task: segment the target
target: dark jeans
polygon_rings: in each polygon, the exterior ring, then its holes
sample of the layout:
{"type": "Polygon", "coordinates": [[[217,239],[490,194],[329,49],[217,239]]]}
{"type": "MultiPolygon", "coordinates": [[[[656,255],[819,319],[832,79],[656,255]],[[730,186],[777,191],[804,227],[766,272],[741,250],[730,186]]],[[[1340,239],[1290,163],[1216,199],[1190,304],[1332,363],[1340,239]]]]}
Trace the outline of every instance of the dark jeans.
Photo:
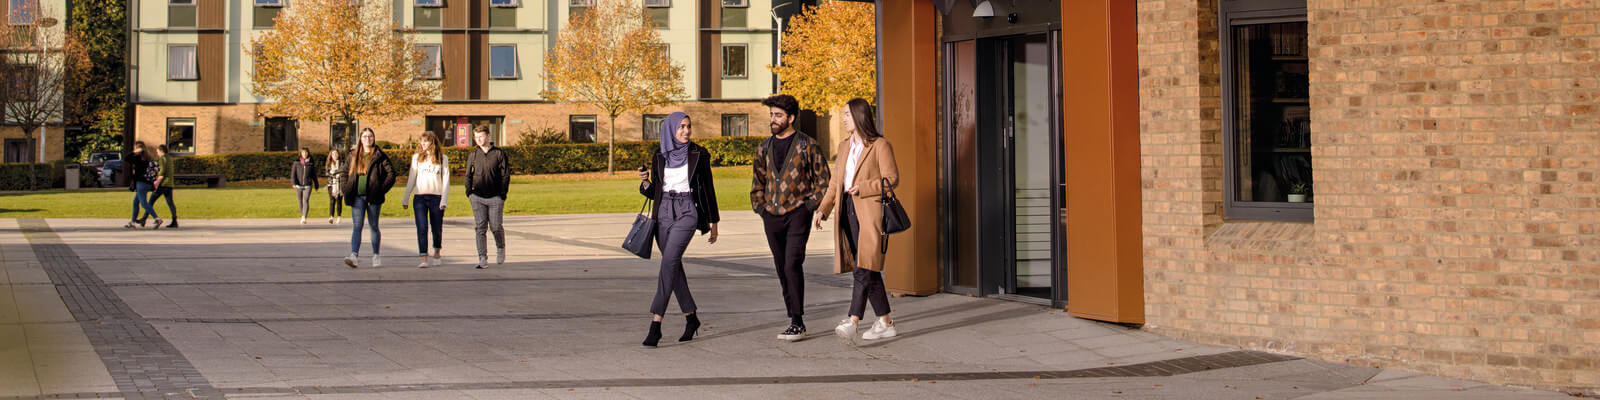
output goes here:
{"type": "Polygon", "coordinates": [[[443,210],[440,209],[441,195],[414,195],[412,204],[417,232],[417,241],[420,255],[427,255],[428,233],[432,232],[432,245],[434,249],[442,249],[443,210]]]}
{"type": "Polygon", "coordinates": [[[339,189],[335,187],[330,188],[329,195],[330,207],[329,205],[330,217],[342,216],[343,201],[341,196],[336,194],[339,189]]]}
{"type": "MultiPolygon", "coordinates": [[[[152,208],[156,204],[157,200],[164,198],[169,209],[169,216],[171,220],[175,221],[177,220],[175,208],[172,197],[173,189],[171,186],[163,186],[155,189],[155,190],[151,196],[149,202],[152,208]]],[[[152,215],[148,214],[145,216],[148,217],[152,215]]]]}
{"type": "Polygon", "coordinates": [[[807,243],[811,232],[810,225],[814,212],[806,208],[800,208],[783,215],[772,215],[763,211],[761,214],[769,247],[773,255],[782,294],[789,318],[804,316],[804,279],[803,264],[805,260],[807,243]]]}
{"type": "Polygon", "coordinates": [[[146,182],[137,182],[135,185],[135,194],[132,206],[132,214],[129,220],[140,220],[139,211],[141,207],[145,210],[147,216],[155,216],[159,218],[155,213],[148,194],[153,190],[153,184],[146,182]]]}
{"type": "Polygon", "coordinates": [[[353,217],[353,231],[350,244],[351,254],[359,254],[364,218],[366,223],[370,228],[372,238],[371,243],[372,251],[375,256],[381,254],[381,232],[379,228],[379,221],[381,210],[381,204],[368,203],[365,196],[357,196],[352,207],[353,217]]]}
{"type": "MultiPolygon", "coordinates": [[[[866,303],[870,302],[877,316],[887,315],[891,312],[881,272],[856,267],[853,271],[854,284],[852,290],[852,298],[848,315],[860,318],[864,317],[866,303]]],[[[853,196],[848,196],[840,203],[846,238],[851,252],[858,261],[861,256],[857,253],[860,230],[860,226],[853,203],[853,196]]]]}
{"type": "Polygon", "coordinates": [[[685,313],[694,313],[697,308],[688,287],[682,261],[683,254],[694,235],[698,216],[692,198],[689,194],[664,193],[657,210],[657,242],[662,256],[658,278],[658,287],[651,306],[651,313],[655,315],[664,315],[670,295],[676,295],[681,310],[685,313]]]}

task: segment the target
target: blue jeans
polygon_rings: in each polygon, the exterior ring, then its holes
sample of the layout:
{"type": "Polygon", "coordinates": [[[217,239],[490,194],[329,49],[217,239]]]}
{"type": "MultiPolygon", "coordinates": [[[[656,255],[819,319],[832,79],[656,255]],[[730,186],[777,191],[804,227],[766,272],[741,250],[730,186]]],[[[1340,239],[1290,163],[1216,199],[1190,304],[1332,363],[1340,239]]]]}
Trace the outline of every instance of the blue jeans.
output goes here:
{"type": "Polygon", "coordinates": [[[441,195],[414,195],[412,204],[417,232],[417,241],[420,255],[427,255],[428,234],[431,229],[432,237],[432,244],[434,249],[442,249],[443,210],[440,209],[441,195]]]}
{"type": "Polygon", "coordinates": [[[131,220],[137,221],[139,218],[139,211],[141,207],[145,210],[147,216],[156,216],[159,220],[159,216],[155,212],[149,198],[149,193],[154,190],[153,184],[146,182],[137,182],[135,185],[135,195],[133,200],[131,220]]]}
{"type": "Polygon", "coordinates": [[[352,207],[353,217],[353,231],[350,245],[352,254],[359,254],[359,250],[364,222],[370,227],[371,235],[371,247],[374,255],[381,255],[381,233],[379,227],[379,219],[381,211],[381,204],[368,203],[365,196],[357,196],[352,207]]]}

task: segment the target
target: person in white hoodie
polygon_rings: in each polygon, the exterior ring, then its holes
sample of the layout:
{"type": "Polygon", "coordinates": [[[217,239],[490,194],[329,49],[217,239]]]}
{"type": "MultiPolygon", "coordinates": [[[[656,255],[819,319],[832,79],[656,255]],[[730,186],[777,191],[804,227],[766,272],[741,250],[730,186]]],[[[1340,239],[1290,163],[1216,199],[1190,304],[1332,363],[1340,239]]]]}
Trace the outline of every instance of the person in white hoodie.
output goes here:
{"type": "Polygon", "coordinates": [[[428,131],[423,133],[417,152],[412,157],[405,194],[402,200],[402,208],[408,208],[414,201],[415,205],[414,213],[419,251],[422,261],[418,268],[441,265],[443,214],[447,204],[450,174],[449,162],[438,145],[438,139],[435,133],[428,131]],[[428,254],[428,239],[431,230],[433,254],[431,261],[428,254]]]}

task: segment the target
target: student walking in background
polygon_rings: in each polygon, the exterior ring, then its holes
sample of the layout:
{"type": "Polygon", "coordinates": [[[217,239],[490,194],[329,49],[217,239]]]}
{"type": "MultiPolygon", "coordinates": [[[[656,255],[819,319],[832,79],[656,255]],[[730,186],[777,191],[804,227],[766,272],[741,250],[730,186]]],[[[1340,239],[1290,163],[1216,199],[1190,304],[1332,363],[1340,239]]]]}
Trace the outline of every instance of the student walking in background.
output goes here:
{"type": "Polygon", "coordinates": [[[835,169],[826,194],[822,201],[814,224],[819,230],[836,204],[840,207],[839,218],[836,222],[836,258],[842,266],[853,267],[854,282],[851,302],[847,317],[835,329],[836,334],[849,343],[854,343],[857,327],[865,311],[866,304],[870,302],[878,318],[870,329],[861,335],[861,339],[872,340],[896,336],[897,332],[891,319],[888,299],[882,276],[887,237],[883,235],[883,210],[879,202],[885,192],[893,189],[898,184],[898,169],[892,146],[877,130],[872,106],[863,99],[851,99],[841,118],[841,123],[851,135],[837,146],[835,169]]]}
{"type": "Polygon", "coordinates": [[[346,173],[340,152],[336,149],[329,151],[326,163],[326,173],[328,177],[327,185],[329,201],[329,215],[328,222],[331,224],[337,224],[342,219],[343,195],[341,188],[341,183],[344,179],[346,173]]]}
{"type": "Polygon", "coordinates": [[[692,126],[689,117],[681,112],[674,112],[662,122],[659,142],[660,147],[653,155],[650,170],[640,172],[641,180],[640,193],[655,201],[656,238],[661,257],[658,285],[650,310],[653,318],[643,346],[655,347],[661,337],[661,323],[670,296],[676,296],[681,310],[686,315],[686,328],[679,341],[691,341],[701,323],[696,314],[697,308],[688,287],[682,261],[683,255],[696,229],[708,236],[708,243],[714,244],[718,237],[717,224],[720,219],[710,165],[711,154],[704,148],[690,141],[692,126]]]}
{"type": "Polygon", "coordinates": [[[829,167],[816,141],[795,129],[793,123],[799,111],[798,102],[793,96],[779,94],[766,99],[762,103],[769,107],[771,136],[760,143],[752,168],[751,203],[754,210],[762,218],[769,247],[773,255],[782,296],[791,324],[776,337],[781,340],[794,341],[804,338],[806,329],[803,319],[805,290],[803,265],[813,215],[827,189],[830,176],[829,167]]]}
{"type": "MultiPolygon", "coordinates": [[[[179,228],[175,207],[172,196],[174,182],[172,177],[175,167],[169,154],[167,145],[158,145],[156,152],[156,163],[158,163],[158,173],[153,181],[154,192],[149,201],[152,209],[157,200],[165,198],[169,211],[170,222],[168,222],[167,228],[179,228]]],[[[162,228],[159,218],[155,229],[162,228]]],[[[141,222],[145,219],[141,218],[141,222]]]]}
{"type": "Polygon", "coordinates": [[[448,198],[450,172],[448,159],[439,148],[437,135],[430,131],[425,131],[420,139],[417,153],[412,156],[405,194],[402,200],[402,208],[406,208],[413,202],[419,252],[422,260],[418,268],[441,265],[443,214],[448,198]],[[433,256],[430,261],[427,248],[430,231],[432,239],[433,256]]]}
{"type": "MultiPolygon", "coordinates": [[[[140,218],[140,212],[141,206],[145,211],[147,217],[155,214],[148,195],[153,189],[153,177],[157,174],[152,174],[150,168],[154,167],[159,168],[159,164],[155,163],[146,151],[145,144],[141,141],[136,141],[131,151],[132,155],[124,165],[130,184],[130,190],[135,191],[132,206],[132,214],[125,228],[132,229],[145,226],[144,219],[140,218]]],[[[157,226],[163,222],[157,217],[157,226]]]]}
{"type": "Polygon", "coordinates": [[[378,149],[375,143],[375,132],[369,128],[363,128],[358,144],[350,158],[350,162],[346,170],[347,179],[341,186],[346,205],[350,205],[353,213],[353,229],[350,244],[351,254],[344,259],[345,264],[351,268],[358,268],[357,258],[359,254],[363,224],[370,226],[373,267],[381,266],[381,232],[379,228],[379,214],[386,195],[393,187],[395,180],[394,166],[384,151],[378,149]]]}
{"type": "Polygon", "coordinates": [[[506,245],[503,224],[503,211],[510,183],[511,173],[507,159],[503,151],[488,141],[488,130],[486,126],[479,126],[474,129],[475,147],[468,157],[465,175],[466,193],[475,218],[475,239],[478,258],[477,269],[487,268],[487,244],[486,233],[492,231],[497,251],[496,264],[504,264],[506,257],[506,245]]]}
{"type": "Polygon", "coordinates": [[[318,188],[316,168],[314,162],[311,158],[309,149],[302,147],[299,152],[299,158],[292,163],[291,183],[296,192],[299,208],[300,224],[305,224],[310,207],[310,201],[312,194],[318,188]]]}

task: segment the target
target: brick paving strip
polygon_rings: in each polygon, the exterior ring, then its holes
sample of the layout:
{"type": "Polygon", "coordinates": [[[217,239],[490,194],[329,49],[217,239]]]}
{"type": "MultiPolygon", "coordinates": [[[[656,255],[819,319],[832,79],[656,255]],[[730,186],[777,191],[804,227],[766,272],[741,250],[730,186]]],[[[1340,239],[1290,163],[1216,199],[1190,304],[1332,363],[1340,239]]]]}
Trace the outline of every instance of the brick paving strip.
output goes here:
{"type": "Polygon", "coordinates": [[[76,255],[42,219],[18,219],[20,228],[64,303],[105,365],[121,393],[108,394],[132,399],[157,398],[220,398],[219,393],[193,365],[145,319],[134,311],[76,255]]]}
{"type": "MultiPolygon", "coordinates": [[[[1126,365],[1058,371],[945,372],[796,376],[681,378],[647,378],[450,383],[432,383],[350,386],[245,387],[217,389],[222,393],[230,395],[243,394],[261,395],[280,394],[342,394],[477,390],[609,388],[636,387],[667,387],[838,383],[968,381],[1018,379],[1057,379],[1131,377],[1167,377],[1211,370],[1258,365],[1297,360],[1299,357],[1252,351],[1234,351],[1224,353],[1126,365]]],[[[118,395],[116,393],[69,393],[53,395],[62,398],[89,398],[118,395]]]]}

